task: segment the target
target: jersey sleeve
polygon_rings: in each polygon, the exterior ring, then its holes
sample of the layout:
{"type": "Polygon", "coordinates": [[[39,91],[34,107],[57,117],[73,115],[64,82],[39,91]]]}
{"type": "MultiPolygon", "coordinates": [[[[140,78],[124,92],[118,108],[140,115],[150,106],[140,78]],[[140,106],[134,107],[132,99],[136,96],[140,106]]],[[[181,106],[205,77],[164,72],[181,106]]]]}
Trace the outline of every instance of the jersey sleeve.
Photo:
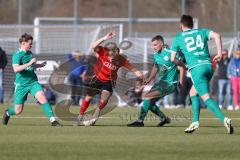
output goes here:
{"type": "Polygon", "coordinates": [[[206,39],[208,40],[212,39],[210,37],[210,33],[213,31],[209,29],[204,29],[206,28],[202,29],[201,30],[201,31],[206,39]]]}
{"type": "Polygon", "coordinates": [[[12,62],[13,66],[14,64],[19,65],[21,64],[21,58],[19,54],[14,54],[12,57],[12,62]]]}
{"type": "Polygon", "coordinates": [[[171,48],[171,51],[175,52],[175,53],[179,51],[178,37],[176,36],[173,41],[171,48]]]}
{"type": "Polygon", "coordinates": [[[122,65],[123,66],[129,70],[132,70],[134,68],[130,62],[125,58],[124,58],[122,55],[120,60],[122,65]]]}

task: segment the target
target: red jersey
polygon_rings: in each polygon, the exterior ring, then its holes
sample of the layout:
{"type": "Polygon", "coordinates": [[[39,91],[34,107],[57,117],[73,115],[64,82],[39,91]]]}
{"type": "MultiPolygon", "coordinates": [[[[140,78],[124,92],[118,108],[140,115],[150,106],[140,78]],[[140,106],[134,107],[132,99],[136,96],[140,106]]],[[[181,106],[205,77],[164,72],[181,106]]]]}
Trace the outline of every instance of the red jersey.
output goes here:
{"type": "Polygon", "coordinates": [[[130,70],[133,68],[133,67],[127,59],[121,55],[119,55],[113,60],[111,60],[111,58],[109,55],[109,49],[105,47],[99,46],[96,52],[97,56],[97,60],[96,64],[94,68],[94,72],[97,78],[102,81],[116,81],[117,79],[117,73],[119,68],[121,67],[125,67],[130,70]]]}

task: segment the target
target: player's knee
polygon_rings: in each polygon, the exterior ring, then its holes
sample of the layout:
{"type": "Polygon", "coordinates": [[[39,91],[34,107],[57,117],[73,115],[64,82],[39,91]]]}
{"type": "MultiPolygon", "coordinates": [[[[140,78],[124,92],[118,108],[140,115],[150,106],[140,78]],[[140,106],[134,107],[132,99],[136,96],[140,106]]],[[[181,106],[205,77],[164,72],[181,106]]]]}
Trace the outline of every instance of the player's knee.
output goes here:
{"type": "Polygon", "coordinates": [[[210,95],[207,93],[203,95],[200,97],[204,100],[202,101],[205,101],[210,98],[210,95]]]}
{"type": "Polygon", "coordinates": [[[43,104],[47,102],[47,100],[45,96],[44,92],[41,91],[39,92],[35,95],[35,99],[41,104],[43,104]]]}
{"type": "Polygon", "coordinates": [[[18,115],[22,113],[23,109],[24,108],[15,108],[15,112],[17,116],[18,115]]]}
{"type": "Polygon", "coordinates": [[[45,96],[41,96],[36,99],[40,102],[39,103],[43,104],[47,102],[47,100],[45,96]]]}
{"type": "Polygon", "coordinates": [[[188,94],[191,96],[189,97],[197,96],[197,94],[191,94],[192,93],[188,94]]]}
{"type": "Polygon", "coordinates": [[[108,100],[100,100],[101,105],[105,106],[108,102],[108,100]]]}
{"type": "Polygon", "coordinates": [[[87,101],[91,101],[92,100],[92,96],[86,96],[85,99],[87,101]]]}
{"type": "Polygon", "coordinates": [[[196,96],[197,94],[196,90],[194,89],[196,88],[191,88],[190,92],[189,93],[190,96],[196,96]]]}

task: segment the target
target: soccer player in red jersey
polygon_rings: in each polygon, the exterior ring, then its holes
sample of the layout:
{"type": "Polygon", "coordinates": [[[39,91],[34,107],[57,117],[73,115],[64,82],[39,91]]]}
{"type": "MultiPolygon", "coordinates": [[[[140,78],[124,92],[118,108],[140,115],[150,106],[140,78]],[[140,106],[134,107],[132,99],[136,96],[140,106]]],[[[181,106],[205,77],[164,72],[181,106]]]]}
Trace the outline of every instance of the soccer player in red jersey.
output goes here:
{"type": "MultiPolygon", "coordinates": [[[[139,71],[131,65],[131,64],[125,57],[120,54],[120,49],[116,46],[109,47],[105,47],[101,46],[102,43],[107,40],[111,39],[116,36],[115,31],[111,31],[105,36],[99,39],[95,42],[91,46],[94,51],[95,52],[97,57],[97,61],[95,66],[94,69],[94,73],[95,75],[91,81],[89,85],[89,87],[96,89],[101,90],[99,104],[98,102],[98,107],[95,111],[93,115],[94,118],[91,121],[89,125],[93,125],[95,123],[99,116],[101,109],[103,109],[107,103],[111,95],[112,95],[113,89],[116,83],[117,77],[117,72],[120,67],[124,67],[133,72],[134,72],[137,77],[142,79],[144,77],[143,76],[140,71],[139,71]]],[[[89,92],[86,96],[82,102],[80,109],[79,115],[77,121],[77,125],[81,125],[80,124],[83,120],[83,116],[89,105],[95,93],[93,92],[89,92]]]]}

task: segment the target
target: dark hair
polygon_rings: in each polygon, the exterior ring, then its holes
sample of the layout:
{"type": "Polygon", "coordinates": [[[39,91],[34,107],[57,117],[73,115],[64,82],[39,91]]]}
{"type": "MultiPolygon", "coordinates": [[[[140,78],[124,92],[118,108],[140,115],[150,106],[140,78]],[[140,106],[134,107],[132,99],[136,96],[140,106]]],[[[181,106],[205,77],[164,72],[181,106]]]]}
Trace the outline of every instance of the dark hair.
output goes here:
{"type": "Polygon", "coordinates": [[[139,82],[142,83],[143,81],[143,79],[139,78],[138,77],[135,81],[135,82],[139,82]]]}
{"type": "Polygon", "coordinates": [[[193,27],[193,20],[192,16],[188,15],[182,15],[182,16],[180,21],[183,26],[188,27],[192,29],[193,27]]]}
{"type": "Polygon", "coordinates": [[[160,35],[156,35],[156,36],[152,38],[152,42],[156,40],[161,40],[164,44],[164,40],[162,36],[160,35]]]}
{"type": "Polygon", "coordinates": [[[19,39],[19,43],[26,42],[30,40],[33,40],[33,38],[30,34],[24,33],[19,39]]]}

